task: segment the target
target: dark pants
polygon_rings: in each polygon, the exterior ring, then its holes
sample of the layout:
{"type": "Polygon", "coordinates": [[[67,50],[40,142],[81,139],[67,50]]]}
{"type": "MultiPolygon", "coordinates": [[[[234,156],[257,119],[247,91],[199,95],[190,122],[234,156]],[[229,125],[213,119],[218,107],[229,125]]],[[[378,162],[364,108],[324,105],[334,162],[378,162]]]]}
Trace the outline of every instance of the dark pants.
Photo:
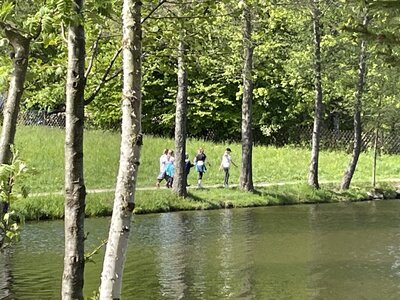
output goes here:
{"type": "Polygon", "coordinates": [[[224,175],[225,173],[224,180],[224,185],[226,185],[226,187],[229,183],[229,175],[230,177],[229,172],[229,168],[223,168],[224,170],[224,175]]]}
{"type": "Polygon", "coordinates": [[[173,177],[171,176],[166,175],[166,187],[168,188],[172,188],[173,182],[173,177]]]}

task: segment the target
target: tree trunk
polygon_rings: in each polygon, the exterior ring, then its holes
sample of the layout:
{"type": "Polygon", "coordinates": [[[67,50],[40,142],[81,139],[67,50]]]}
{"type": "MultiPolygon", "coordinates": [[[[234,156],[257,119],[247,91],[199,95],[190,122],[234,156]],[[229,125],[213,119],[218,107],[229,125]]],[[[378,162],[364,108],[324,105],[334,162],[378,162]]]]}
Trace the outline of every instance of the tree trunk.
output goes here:
{"type": "MultiPolygon", "coordinates": [[[[362,142],[361,138],[362,130],[361,118],[362,104],[362,95],[363,95],[366,77],[367,45],[366,40],[362,38],[360,47],[359,66],[358,72],[359,76],[357,86],[357,90],[355,95],[354,114],[354,139],[352,156],[349,163],[348,167],[343,177],[341,185],[342,190],[349,189],[357,164],[361,150],[361,146],[362,142]]],[[[368,25],[369,19],[366,13],[363,19],[363,26],[366,28],[368,25]]]]}
{"type": "Polygon", "coordinates": [[[142,4],[140,0],[124,0],[122,13],[123,17],[123,74],[124,78],[123,83],[122,110],[122,127],[119,170],[116,187],[113,211],[101,278],[100,295],[100,299],[121,299],[122,278],[128,243],[128,239],[132,224],[131,219],[135,204],[135,192],[140,156],[140,149],[142,144],[141,123],[141,57],[142,53],[141,8],[142,4]]]}
{"type": "Polygon", "coordinates": [[[252,149],[253,145],[252,128],[252,109],[253,87],[252,73],[253,53],[254,47],[252,41],[252,24],[250,8],[246,5],[243,11],[243,27],[242,32],[244,48],[244,64],[242,76],[243,80],[242,118],[242,162],[240,180],[240,186],[243,190],[250,191],[254,190],[252,174],[252,149]]]}
{"type": "Polygon", "coordinates": [[[321,13],[319,7],[319,0],[311,0],[312,8],[313,25],[314,41],[314,72],[315,103],[314,120],[312,137],[312,141],[311,160],[309,170],[308,180],[308,184],[313,187],[319,189],[318,171],[319,157],[320,135],[321,128],[322,108],[322,99],[321,68],[321,30],[320,19],[321,13]]]}
{"type": "MultiPolygon", "coordinates": [[[[65,227],[65,243],[64,270],[62,280],[62,299],[83,299],[84,265],[84,233],[85,199],[86,193],[83,175],[83,134],[84,116],[85,62],[85,34],[83,24],[70,24],[68,34],[68,66],[66,88],[66,123],[65,146],[65,227]]],[[[74,14],[81,16],[83,7],[83,0],[74,0],[74,14]]]]}
{"type": "Polygon", "coordinates": [[[22,97],[27,69],[28,65],[29,53],[30,39],[25,37],[16,30],[4,24],[3,26],[6,36],[13,48],[13,52],[11,54],[13,61],[13,71],[11,76],[8,94],[3,113],[4,118],[0,140],[0,164],[9,164],[12,156],[10,147],[14,142],[20,101],[22,97]]]}
{"type": "Polygon", "coordinates": [[[378,151],[379,131],[380,126],[381,108],[382,98],[379,98],[378,107],[378,114],[376,120],[374,136],[373,158],[372,177],[372,188],[375,189],[376,187],[376,171],[377,161],[378,151]]]}
{"type": "Polygon", "coordinates": [[[175,172],[174,176],[173,189],[177,196],[183,197],[187,197],[186,180],[185,160],[187,131],[186,127],[187,123],[187,109],[188,87],[188,77],[185,62],[185,56],[186,46],[184,43],[184,38],[182,33],[181,35],[178,52],[178,91],[176,101],[175,133],[175,172]]]}

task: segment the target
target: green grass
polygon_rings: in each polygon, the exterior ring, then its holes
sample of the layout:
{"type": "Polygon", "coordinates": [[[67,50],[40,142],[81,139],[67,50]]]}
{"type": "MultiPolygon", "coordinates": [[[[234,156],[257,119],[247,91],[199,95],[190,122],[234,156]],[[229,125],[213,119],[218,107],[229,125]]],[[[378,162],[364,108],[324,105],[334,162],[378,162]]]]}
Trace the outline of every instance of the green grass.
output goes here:
{"type": "MultiPolygon", "coordinates": [[[[21,151],[21,156],[29,165],[37,170],[38,174],[29,178],[28,183],[32,193],[62,191],[64,184],[64,132],[60,129],[44,127],[26,127],[20,126],[17,131],[16,140],[16,148],[21,151]]],[[[98,131],[86,131],[84,139],[84,170],[86,189],[113,188],[115,184],[118,167],[120,137],[118,133],[98,131]]],[[[280,148],[256,146],[253,151],[253,179],[255,183],[268,182],[279,182],[306,181],[310,155],[309,149],[289,147],[280,148]]],[[[219,170],[220,160],[224,150],[228,146],[233,150],[231,155],[234,161],[240,166],[241,148],[240,144],[217,144],[189,139],[187,145],[187,151],[192,159],[198,147],[204,147],[208,161],[211,165],[204,176],[204,184],[212,185],[222,183],[224,174],[219,170]]],[[[174,148],[174,141],[170,139],[145,136],[141,156],[141,164],[138,180],[138,187],[147,187],[154,186],[159,167],[159,156],[164,148],[174,148]]],[[[335,151],[323,151],[320,156],[319,169],[319,181],[340,181],[349,160],[349,155],[343,152],[335,151]]],[[[378,179],[384,179],[400,177],[400,155],[382,155],[378,161],[378,179]]],[[[354,180],[361,182],[371,182],[372,166],[372,153],[363,153],[360,158],[354,180]]],[[[231,183],[238,183],[239,177],[239,168],[231,167],[231,183]]],[[[190,183],[196,183],[196,174],[192,168],[189,178],[190,183]]]]}
{"type": "MultiPolygon", "coordinates": [[[[363,153],[360,158],[351,189],[347,192],[339,192],[335,189],[341,179],[350,157],[343,151],[324,151],[320,153],[319,182],[333,182],[333,184],[324,184],[322,189],[316,191],[306,185],[310,153],[309,149],[289,147],[276,148],[272,147],[256,146],[253,150],[253,179],[255,183],[299,182],[298,184],[260,188],[253,194],[245,193],[235,188],[227,189],[218,188],[199,190],[190,189],[190,196],[186,199],[176,198],[170,190],[163,189],[157,190],[137,190],[136,213],[143,213],[178,210],[209,209],[224,207],[236,207],[285,204],[330,202],[365,199],[372,173],[372,153],[363,153]]],[[[64,182],[64,130],[45,127],[27,127],[21,126],[17,128],[16,146],[25,161],[37,170],[37,174],[29,177],[26,182],[31,188],[31,196],[26,199],[20,199],[12,206],[29,219],[61,218],[63,214],[63,196],[55,194],[48,196],[35,196],[34,193],[47,192],[57,193],[63,190],[64,182]]],[[[120,134],[114,132],[86,131],[84,139],[84,166],[86,189],[114,189],[118,167],[120,134]]],[[[202,182],[206,185],[222,184],[224,174],[219,170],[220,160],[225,148],[229,146],[232,150],[232,158],[240,167],[241,149],[240,144],[216,144],[204,141],[188,140],[187,151],[192,159],[198,147],[203,146],[210,164],[202,182]]],[[[174,148],[174,141],[170,139],[145,136],[141,156],[141,164],[138,180],[138,187],[153,187],[159,170],[159,156],[164,148],[174,148]]],[[[110,215],[112,205],[113,193],[96,193],[87,195],[87,207],[86,212],[88,216],[110,215]]],[[[382,182],[386,179],[400,178],[400,155],[382,155],[378,161],[377,177],[382,182]]],[[[231,184],[239,183],[239,168],[231,167],[231,184]]],[[[196,184],[196,172],[192,169],[189,178],[189,183],[196,184]]],[[[389,190],[394,187],[382,185],[389,190]]]]}
{"type": "MultiPolygon", "coordinates": [[[[346,191],[339,191],[331,184],[324,184],[321,189],[316,190],[305,184],[294,184],[296,185],[272,186],[259,188],[253,193],[246,193],[236,188],[226,189],[222,188],[202,189],[189,189],[189,196],[185,199],[175,196],[171,190],[164,189],[156,190],[137,190],[135,214],[166,212],[184,210],[200,210],[264,206],[298,204],[325,203],[331,203],[347,201],[359,201],[366,200],[366,193],[369,189],[367,185],[359,185],[346,191]]],[[[64,197],[58,194],[42,196],[32,196],[25,199],[20,199],[12,205],[14,209],[24,216],[26,220],[61,219],[64,215],[64,197]]],[[[86,200],[86,217],[103,216],[110,216],[112,212],[113,198],[113,192],[87,194],[86,200]]],[[[385,183],[382,187],[386,192],[386,198],[394,198],[395,196],[391,185],[385,183]]]]}

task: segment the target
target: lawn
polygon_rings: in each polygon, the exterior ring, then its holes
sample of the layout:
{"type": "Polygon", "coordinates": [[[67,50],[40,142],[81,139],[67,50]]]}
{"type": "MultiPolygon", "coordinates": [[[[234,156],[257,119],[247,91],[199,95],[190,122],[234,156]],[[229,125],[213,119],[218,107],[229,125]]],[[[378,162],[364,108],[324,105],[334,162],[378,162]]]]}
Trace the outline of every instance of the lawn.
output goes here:
{"type": "MultiPolygon", "coordinates": [[[[192,159],[199,146],[204,147],[209,165],[203,181],[207,188],[199,190],[192,188],[196,181],[196,173],[192,170],[189,176],[190,189],[188,199],[177,198],[171,191],[164,188],[155,189],[155,179],[159,170],[159,157],[164,148],[174,148],[174,141],[166,138],[145,136],[142,150],[135,213],[149,213],[179,210],[211,209],[256,206],[353,201],[365,200],[370,187],[372,168],[372,154],[367,152],[361,155],[350,191],[338,191],[338,186],[349,159],[349,154],[338,151],[322,151],[320,155],[319,179],[322,184],[320,190],[315,190],[306,184],[310,153],[309,149],[292,147],[274,147],[256,146],[253,150],[253,177],[256,187],[256,193],[246,193],[235,187],[227,189],[222,188],[223,174],[219,169],[220,160],[225,148],[229,146],[232,150],[232,158],[240,167],[240,158],[241,148],[240,144],[217,144],[205,141],[187,140],[187,151],[192,159]]],[[[64,133],[62,129],[43,127],[17,127],[16,146],[29,167],[35,168],[36,174],[28,177],[26,182],[31,188],[31,195],[26,199],[19,199],[11,206],[29,220],[63,218],[64,210],[62,191],[64,183],[64,162],[63,153],[64,133]],[[51,194],[41,195],[34,195],[43,192],[51,194]]],[[[116,132],[92,131],[85,132],[84,145],[84,165],[85,183],[88,190],[101,189],[114,189],[118,165],[120,136],[116,132]]],[[[395,198],[394,187],[400,180],[400,155],[383,155],[379,157],[377,175],[378,182],[388,198],[395,198]]],[[[87,194],[86,216],[107,216],[111,214],[113,197],[113,192],[108,191],[87,194]]],[[[239,168],[231,167],[231,185],[236,187],[239,179],[239,168]]]]}
{"type": "MultiPolygon", "coordinates": [[[[37,171],[36,175],[29,178],[27,183],[31,188],[31,193],[48,192],[58,192],[63,190],[64,182],[64,133],[62,129],[45,127],[30,127],[20,126],[17,131],[16,140],[16,146],[24,160],[37,171]]],[[[310,149],[290,147],[275,147],[255,146],[253,152],[253,181],[257,183],[270,182],[268,183],[281,182],[306,181],[310,156],[310,149]]],[[[85,132],[84,143],[84,170],[86,189],[113,188],[115,184],[118,167],[120,137],[118,133],[92,130],[85,132]]],[[[231,157],[240,167],[241,153],[241,144],[217,144],[209,142],[189,139],[187,143],[187,151],[191,159],[195,155],[197,148],[203,146],[207,155],[207,160],[210,164],[204,178],[204,185],[222,184],[223,180],[223,172],[219,171],[220,160],[225,148],[229,146],[232,150],[231,157]]],[[[155,179],[159,170],[159,157],[164,148],[175,148],[173,139],[145,136],[141,154],[141,166],[139,170],[138,187],[151,187],[155,185],[155,179]]],[[[349,154],[339,151],[322,151],[320,155],[319,170],[319,181],[335,181],[339,183],[350,158],[349,154]]],[[[400,177],[400,155],[381,155],[378,160],[377,175],[378,181],[400,177]]],[[[372,154],[367,152],[361,155],[354,178],[354,182],[370,182],[372,171],[372,154]]],[[[238,183],[239,177],[239,168],[231,167],[231,183],[238,183]]],[[[189,176],[189,183],[196,183],[196,173],[192,170],[189,176]]]]}

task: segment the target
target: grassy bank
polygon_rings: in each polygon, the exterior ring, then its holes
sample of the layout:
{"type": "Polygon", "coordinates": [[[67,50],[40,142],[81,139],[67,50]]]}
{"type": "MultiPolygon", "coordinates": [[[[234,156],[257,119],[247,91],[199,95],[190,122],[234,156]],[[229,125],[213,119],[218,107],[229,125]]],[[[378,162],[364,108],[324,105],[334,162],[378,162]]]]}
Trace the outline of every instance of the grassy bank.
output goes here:
{"type": "MultiPolygon", "coordinates": [[[[258,146],[253,149],[253,179],[255,183],[263,183],[302,182],[302,184],[278,185],[258,188],[255,194],[246,193],[234,188],[229,189],[213,188],[200,190],[190,189],[190,196],[186,199],[179,199],[169,190],[137,190],[136,213],[147,213],[180,210],[211,209],[226,207],[247,207],[251,206],[348,201],[366,200],[371,178],[372,154],[362,153],[353,181],[352,189],[346,192],[340,192],[336,190],[349,159],[349,154],[339,151],[322,151],[320,157],[320,181],[334,182],[334,184],[323,184],[321,190],[315,191],[306,185],[308,165],[311,152],[307,149],[288,147],[281,148],[258,146]]],[[[32,195],[26,199],[19,199],[12,206],[29,220],[62,218],[63,214],[63,197],[56,193],[62,191],[64,184],[64,160],[63,155],[64,133],[61,129],[42,127],[18,127],[15,146],[21,151],[21,156],[29,165],[37,170],[37,174],[29,177],[27,183],[31,188],[32,195]],[[54,194],[43,196],[35,196],[34,193],[50,192],[54,194]]],[[[89,131],[84,134],[84,170],[87,189],[112,189],[115,185],[119,154],[119,134],[110,132],[89,131]]],[[[174,140],[145,136],[138,181],[138,188],[153,187],[159,168],[159,156],[164,148],[174,148],[174,140]]],[[[222,184],[223,174],[219,170],[220,158],[227,145],[232,149],[232,158],[239,166],[241,149],[240,144],[215,144],[203,141],[188,140],[187,151],[192,159],[199,145],[204,147],[210,164],[203,180],[205,185],[222,184]]],[[[394,190],[392,185],[383,183],[389,178],[400,178],[400,156],[381,155],[378,161],[377,178],[383,188],[389,192],[394,190]]],[[[110,215],[112,206],[113,192],[87,194],[87,216],[99,216],[110,215]]],[[[231,168],[231,183],[237,183],[239,178],[239,168],[231,168]]],[[[189,176],[189,183],[196,183],[196,174],[193,170],[189,176]]]]}
{"type": "MultiPolygon", "coordinates": [[[[263,206],[322,203],[334,203],[346,201],[361,201],[369,199],[367,193],[369,189],[368,185],[358,185],[345,192],[339,191],[331,184],[324,184],[320,190],[311,189],[307,184],[293,184],[289,185],[281,185],[257,188],[256,193],[246,193],[236,188],[224,189],[225,188],[193,189],[189,190],[189,197],[185,199],[176,197],[171,190],[164,189],[156,190],[137,190],[135,214],[163,212],[185,210],[201,210],[225,208],[233,208],[263,206]]],[[[59,194],[42,196],[32,196],[26,199],[19,199],[12,207],[25,216],[26,220],[59,219],[63,217],[64,197],[59,194]]],[[[113,193],[108,191],[103,193],[92,193],[87,195],[86,213],[88,217],[99,216],[110,216],[112,211],[113,193]]],[[[386,198],[395,198],[393,185],[383,183],[382,188],[385,192],[386,198]]]]}

